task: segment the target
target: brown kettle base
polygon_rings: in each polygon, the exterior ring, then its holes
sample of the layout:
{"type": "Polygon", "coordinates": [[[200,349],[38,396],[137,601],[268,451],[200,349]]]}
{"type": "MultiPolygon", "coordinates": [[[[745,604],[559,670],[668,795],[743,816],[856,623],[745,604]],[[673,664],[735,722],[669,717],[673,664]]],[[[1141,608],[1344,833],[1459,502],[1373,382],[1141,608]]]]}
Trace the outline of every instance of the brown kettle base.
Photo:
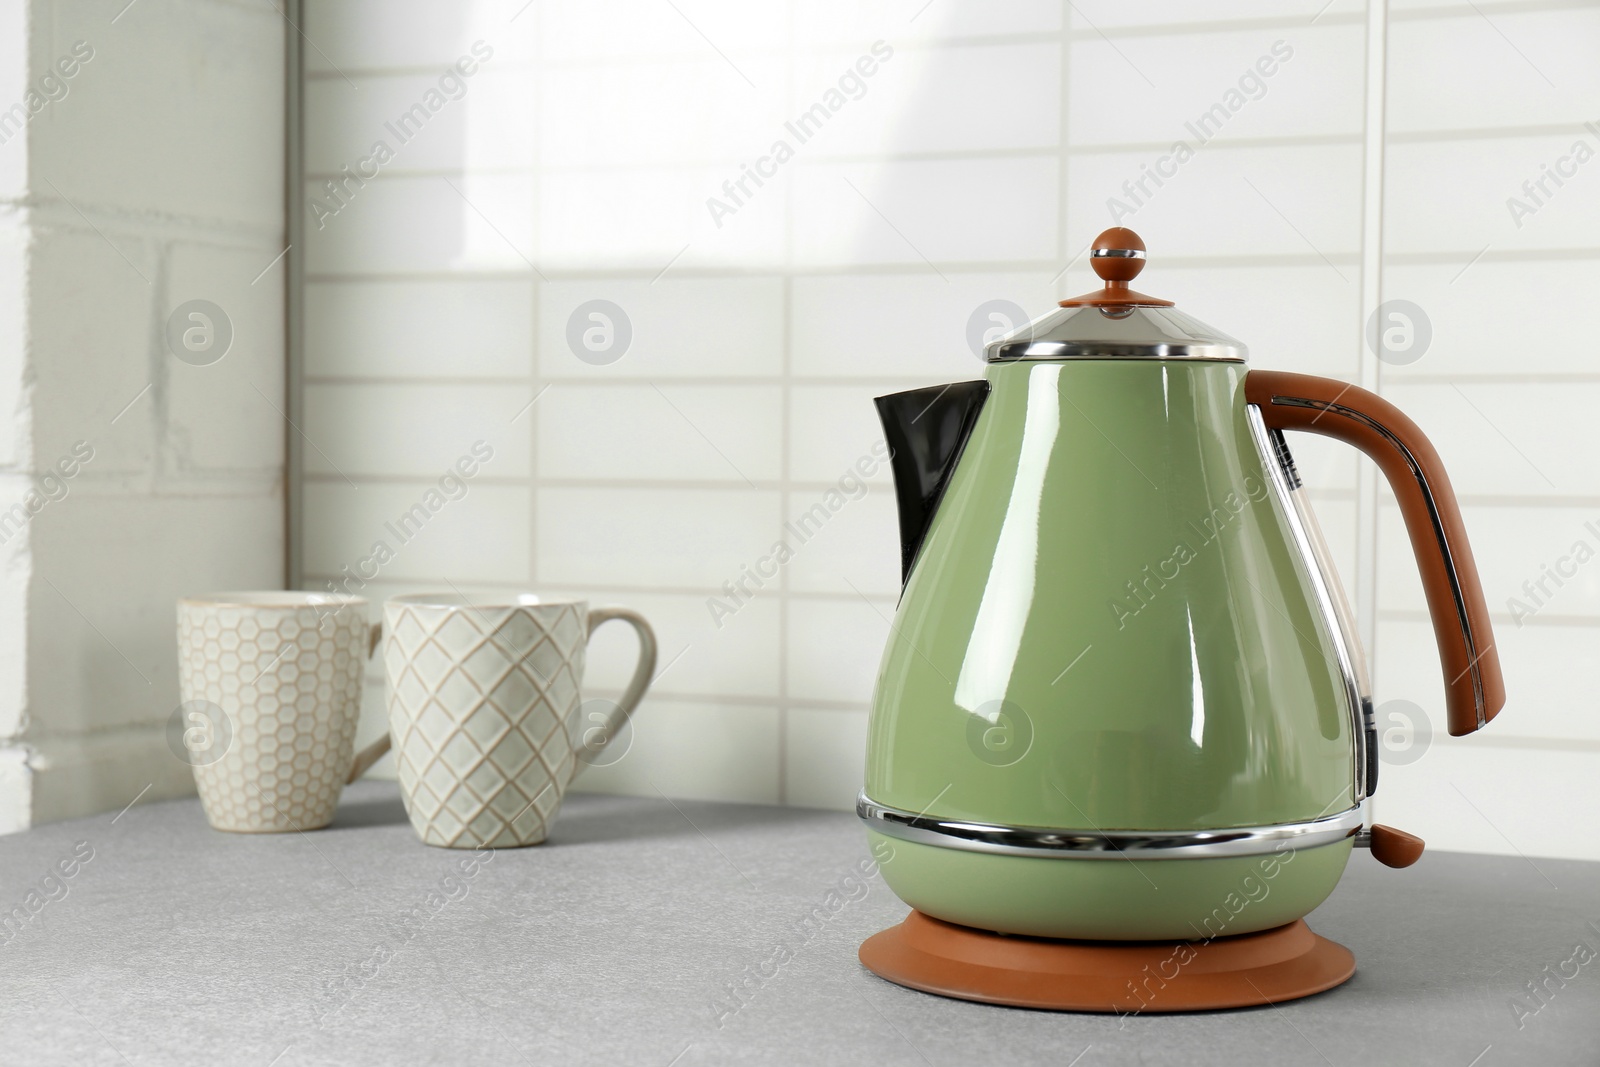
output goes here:
{"type": "Polygon", "coordinates": [[[902,923],[868,938],[859,949],[860,961],[873,973],[896,984],[942,996],[1001,1005],[1049,1010],[1129,1014],[1210,1010],[1268,1005],[1312,995],[1344,983],[1356,970],[1351,951],[1312,932],[1302,919],[1271,930],[1194,942],[1103,942],[1057,940],[998,934],[947,923],[913,910],[902,923]]]}

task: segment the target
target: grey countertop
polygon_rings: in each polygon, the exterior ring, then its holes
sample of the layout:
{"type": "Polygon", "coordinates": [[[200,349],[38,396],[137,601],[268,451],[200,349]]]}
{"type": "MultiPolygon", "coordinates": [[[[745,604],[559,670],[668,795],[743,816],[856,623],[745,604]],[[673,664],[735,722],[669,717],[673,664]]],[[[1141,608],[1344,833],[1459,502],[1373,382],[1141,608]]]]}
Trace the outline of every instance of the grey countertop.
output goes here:
{"type": "Polygon", "coordinates": [[[859,942],[907,911],[879,880],[859,881],[866,842],[853,816],[813,811],[584,795],[571,797],[548,844],[481,857],[423,846],[414,839],[393,783],[364,782],[348,790],[333,827],[303,835],[247,836],[210,831],[195,800],[136,804],[121,814],[50,825],[0,840],[0,906],[11,913],[0,943],[0,1063],[89,1065],[524,1064],[678,1065],[771,1063],[957,1065],[986,1063],[1115,1064],[1600,1064],[1600,961],[1568,965],[1579,943],[1600,952],[1600,864],[1431,853],[1409,871],[1387,871],[1359,853],[1333,897],[1308,919],[1315,930],[1353,949],[1359,970],[1342,988],[1293,1004],[1242,1011],[1125,1018],[1044,1013],[959,1002],[903,990],[865,973],[855,957],[859,942]],[[1547,991],[1536,1014],[1526,983],[1543,981],[1547,991]]]}

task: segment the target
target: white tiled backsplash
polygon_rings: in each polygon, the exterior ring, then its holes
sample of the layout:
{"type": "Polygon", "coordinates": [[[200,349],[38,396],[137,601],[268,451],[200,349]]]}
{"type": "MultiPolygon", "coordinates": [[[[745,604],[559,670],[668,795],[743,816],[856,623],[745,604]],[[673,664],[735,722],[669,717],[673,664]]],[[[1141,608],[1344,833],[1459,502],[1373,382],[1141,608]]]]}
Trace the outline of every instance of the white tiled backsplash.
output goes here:
{"type": "MultiPolygon", "coordinates": [[[[871,396],[981,374],[967,326],[979,304],[1006,298],[1033,315],[1094,284],[1081,254],[1121,199],[1151,247],[1150,288],[1249,343],[1256,365],[1334,376],[1378,389],[1411,413],[1440,446],[1458,489],[1500,635],[1511,702],[1482,736],[1448,739],[1426,608],[1392,499],[1364,459],[1321,439],[1296,439],[1301,467],[1372,642],[1378,700],[1393,758],[1376,802],[1379,816],[1447,848],[1600,858],[1600,837],[1571,838],[1549,814],[1599,803],[1600,562],[1554,586],[1533,619],[1514,620],[1509,601],[1582,540],[1599,550],[1600,478],[1590,442],[1600,381],[1583,315],[1600,286],[1600,161],[1583,165],[1518,225],[1506,203],[1581,140],[1600,151],[1600,11],[1566,3],[1292,3],[932,2],[816,3],[306,0],[306,204],[339,209],[307,224],[302,585],[317,588],[357,561],[478,439],[495,454],[384,566],[366,594],[509,584],[635,605],[657,623],[665,669],[641,711],[628,757],[586,775],[588,789],[848,808],[859,785],[869,692],[898,589],[895,508],[881,465],[748,603],[717,620],[708,606],[881,440],[871,396]],[[1431,319],[1432,346],[1409,366],[1381,362],[1363,342],[1363,323],[1387,299],[1412,300],[1431,319]],[[615,362],[581,360],[568,340],[594,299],[621,307],[632,340],[615,362]],[[404,144],[389,129],[480,41],[478,67],[404,144]],[[378,175],[330,201],[323,186],[381,141],[395,150],[378,175]],[[823,128],[801,143],[787,128],[865,58],[823,128]],[[782,138],[795,151],[734,203],[725,190],[782,138]],[[1162,184],[1128,191],[1181,138],[1196,149],[1162,184]],[[1189,127],[1218,102],[1230,113],[1203,145],[1189,127]],[[1408,743],[1397,699],[1422,708],[1422,732],[1408,743]]],[[[614,694],[632,664],[633,638],[604,629],[593,642],[590,688],[614,694]]],[[[364,733],[381,729],[381,678],[372,674],[364,733]]]]}

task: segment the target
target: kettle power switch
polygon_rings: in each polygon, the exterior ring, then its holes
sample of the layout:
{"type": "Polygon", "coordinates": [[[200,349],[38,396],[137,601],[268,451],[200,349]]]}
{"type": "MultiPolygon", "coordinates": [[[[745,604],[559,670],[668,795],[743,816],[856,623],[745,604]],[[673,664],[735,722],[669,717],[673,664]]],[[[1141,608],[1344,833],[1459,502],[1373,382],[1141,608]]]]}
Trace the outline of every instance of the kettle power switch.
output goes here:
{"type": "Polygon", "coordinates": [[[1369,848],[1373,857],[1388,867],[1399,869],[1412,865],[1421,857],[1426,843],[1419,837],[1383,824],[1373,824],[1370,829],[1357,835],[1355,846],[1369,848]]]}

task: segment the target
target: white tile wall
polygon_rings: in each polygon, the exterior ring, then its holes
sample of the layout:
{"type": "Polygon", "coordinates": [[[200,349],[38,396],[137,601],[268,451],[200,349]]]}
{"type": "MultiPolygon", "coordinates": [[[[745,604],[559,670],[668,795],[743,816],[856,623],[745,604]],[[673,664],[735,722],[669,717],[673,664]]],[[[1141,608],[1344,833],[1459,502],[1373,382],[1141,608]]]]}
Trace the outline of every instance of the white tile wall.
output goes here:
{"type": "Polygon", "coordinates": [[[1049,261],[1056,253],[1059,161],[1029,156],[1006,158],[987,158],[800,164],[794,195],[795,259],[820,265],[889,264],[938,270],[929,263],[1004,263],[1049,261]]]}
{"type": "Polygon", "coordinates": [[[272,8],[160,0],[109,27],[108,16],[90,4],[50,4],[48,60],[66,52],[74,41],[85,40],[96,52],[73,81],[71,92],[84,105],[51,109],[48,137],[37,138],[31,147],[33,181],[38,191],[51,192],[41,179],[48,177],[62,196],[76,205],[137,215],[201,221],[202,227],[245,224],[269,232],[282,228],[283,84],[284,59],[281,47],[239,47],[274,33],[272,8]],[[187,160],[206,160],[208,165],[183,165],[187,160]]]}
{"type": "Polygon", "coordinates": [[[669,378],[750,378],[770,381],[781,376],[785,349],[786,285],[780,277],[718,277],[710,278],[645,277],[598,280],[554,280],[538,286],[539,328],[535,355],[540,379],[551,380],[578,378],[651,380],[669,378]],[[565,342],[569,323],[582,305],[597,299],[606,299],[624,308],[631,325],[632,341],[623,358],[602,367],[578,360],[565,342]]]}
{"type": "MultiPolygon", "coordinates": [[[[781,697],[780,674],[780,598],[775,591],[744,605],[734,617],[715,620],[701,597],[629,591],[625,594],[590,594],[594,606],[622,599],[650,619],[659,642],[659,676],[652,689],[656,694],[721,701],[776,700],[781,697]]],[[[637,656],[637,642],[629,626],[613,622],[598,629],[590,645],[587,682],[599,693],[619,694],[631,676],[637,656]]],[[[583,596],[583,589],[548,587],[566,595],[583,596]]]]}
{"type": "Polygon", "coordinates": [[[1221,4],[1194,5],[1168,2],[1127,3],[1116,0],[1074,0],[1071,25],[1080,28],[1154,28],[1177,24],[1199,29],[1226,25],[1230,22],[1268,18],[1279,19],[1284,25],[1297,27],[1351,20],[1360,16],[1363,5],[1355,0],[1289,0],[1234,0],[1221,4]]]}
{"type": "Polygon", "coordinates": [[[1468,266],[1470,255],[1444,261],[1393,264],[1386,268],[1383,281],[1385,299],[1406,299],[1424,308],[1429,316],[1434,339],[1425,357],[1404,366],[1384,366],[1385,379],[1399,382],[1423,379],[1549,381],[1593,372],[1576,338],[1568,333],[1575,320],[1563,321],[1564,309],[1583,307],[1600,288],[1600,257],[1532,259],[1495,259],[1492,251],[1468,266]],[[1520,314],[1483,315],[1484,305],[1524,310],[1520,314]]]}
{"type": "MultiPolygon", "coordinates": [[[[971,44],[933,48],[900,48],[869,80],[862,96],[817,138],[817,147],[828,153],[854,155],[1003,152],[1031,149],[1052,151],[1057,145],[1061,100],[1059,43],[1049,40],[1012,44],[971,44]]],[[[836,46],[821,52],[798,56],[795,75],[802,100],[816,98],[862,55],[859,46],[836,46]]]]}
{"type": "MultiPolygon", "coordinates": [[[[1600,626],[1549,625],[1539,622],[1497,621],[1497,644],[1511,697],[1502,719],[1495,721],[1496,734],[1474,739],[1486,742],[1501,735],[1558,743],[1571,741],[1591,746],[1600,745],[1600,717],[1593,715],[1593,695],[1600,686],[1600,660],[1592,654],[1600,626]]],[[[1431,623],[1397,619],[1382,623],[1376,684],[1386,699],[1408,700],[1424,709],[1440,744],[1448,745],[1441,678],[1431,623]]]]}
{"type": "Polygon", "coordinates": [[[538,574],[571,584],[611,587],[663,585],[671,587],[716,590],[767,553],[779,525],[781,491],[756,488],[545,488],[538,490],[535,504],[537,533],[536,556],[538,574]]]}
{"type": "Polygon", "coordinates": [[[1390,29],[1390,45],[1399,61],[1392,67],[1388,91],[1390,128],[1397,133],[1429,133],[1444,130],[1469,131],[1481,128],[1574,125],[1596,119],[1595,101],[1600,95],[1600,73],[1593,62],[1593,43],[1600,34],[1600,11],[1580,7],[1567,10],[1497,11],[1491,20],[1468,8],[1451,16],[1396,21],[1390,29]],[[1461,62],[1465,55],[1478,61],[1461,62]]]}
{"type": "Polygon", "coordinates": [[[859,402],[863,388],[878,396],[895,391],[899,383],[885,381],[852,385],[794,385],[788,391],[791,451],[790,477],[799,482],[833,484],[848,473],[861,477],[875,490],[889,492],[893,484],[889,466],[873,452],[874,447],[883,448],[882,433],[874,407],[859,402]]]}
{"type": "Polygon", "coordinates": [[[842,798],[852,798],[859,790],[864,773],[868,718],[866,712],[858,709],[803,708],[794,710],[789,716],[785,757],[786,798],[790,804],[809,807],[838,808],[842,798]]]}
{"type": "Polygon", "coordinates": [[[1151,149],[1072,154],[1067,181],[1068,243],[1074,253],[1085,248],[1112,219],[1107,203],[1113,195],[1137,210],[1119,220],[1136,229],[1168,235],[1169,256],[1289,257],[1309,263],[1331,263],[1328,269],[1352,279],[1361,243],[1362,150],[1359,144],[1247,146],[1211,144],[1200,147],[1166,184],[1139,206],[1121,190],[1124,182],[1139,179],[1142,167],[1157,157],[1151,149]]]}
{"type": "Polygon", "coordinates": [[[735,91],[729,66],[713,53],[709,58],[646,61],[619,65],[554,66],[545,73],[536,144],[542,166],[558,170],[696,166],[707,163],[708,147],[734,165],[765,150],[770,142],[767,131],[780,127],[786,117],[784,84],[776,79],[763,79],[754,90],[735,91]],[[649,108],[636,106],[642,96],[652,99],[649,108]],[[664,113],[678,116],[674,122],[661,122],[664,113]]]}
{"type": "MultiPolygon", "coordinates": [[[[1518,855],[1525,861],[1519,876],[1529,885],[1549,885],[1537,858],[1551,856],[1591,860],[1600,859],[1600,844],[1593,834],[1571,833],[1572,822],[1551,806],[1554,798],[1577,798],[1592,795],[1594,766],[1599,750],[1566,742],[1531,745],[1491,744],[1445,737],[1410,765],[1385,770],[1379,777],[1384,783],[1373,804],[1376,819],[1425,831],[1430,848],[1518,855]]],[[[1493,728],[1509,727],[1497,720],[1493,728]]]]}
{"type": "Polygon", "coordinates": [[[1072,41],[1070,57],[1071,140],[1078,145],[1150,142],[1165,147],[1180,138],[1194,143],[1199,136],[1184,124],[1188,123],[1205,134],[1207,146],[1238,140],[1360,134],[1363,126],[1362,83],[1346,75],[1361,66],[1364,44],[1361,25],[1321,23],[1313,27],[1301,26],[1130,37],[1117,42],[1094,35],[1072,41]],[[1232,90],[1247,100],[1219,126],[1202,124],[1202,116],[1232,90]],[[1114,85],[1125,107],[1106,108],[1106,87],[1114,85]]]}
{"type": "Polygon", "coordinates": [[[1587,450],[1593,438],[1593,412],[1600,401],[1600,381],[1565,383],[1558,387],[1536,382],[1395,384],[1387,395],[1417,421],[1437,447],[1456,462],[1451,479],[1458,495],[1529,498],[1600,496],[1600,472],[1587,450]]]}
{"type": "MultiPolygon", "coordinates": [[[[1006,298],[1034,315],[1093,284],[1080,254],[1136,180],[1212,105],[1242,98],[1218,133],[1125,217],[1152,245],[1149,288],[1249,343],[1256,365],[1331,376],[1382,390],[1432,433],[1454,476],[1501,633],[1513,700],[1495,727],[1385,776],[1383,817],[1448,847],[1555,853],[1572,848],[1539,830],[1537,811],[1597,795],[1587,667],[1600,613],[1600,569],[1569,579],[1532,623],[1517,628],[1505,602],[1600,519],[1584,414],[1600,396],[1581,312],[1600,283],[1600,162],[1587,164],[1518,228],[1505,202],[1592,130],[1600,20],[1591,8],[1542,0],[1481,14],[1464,5],[1250,0],[1205,5],[1017,0],[1001,5],[894,3],[544,2],[516,16],[520,0],[394,8],[369,0],[308,0],[308,32],[318,45],[307,85],[308,193],[382,134],[382,124],[479,38],[496,50],[466,90],[311,239],[305,355],[313,438],[304,480],[308,585],[327,578],[436,477],[441,458],[491,433],[504,458],[368,591],[509,582],[638,606],[658,622],[666,671],[641,713],[636,751],[584,787],[847,807],[859,780],[867,701],[897,590],[894,504],[884,469],[735,614],[716,623],[708,606],[880,439],[871,396],[980,374],[967,323],[983,302],[1006,298]],[[892,50],[812,138],[718,225],[707,207],[879,40],[892,50]],[[1432,346],[1411,365],[1381,363],[1362,341],[1376,299],[1409,299],[1431,319],[1432,346]],[[632,340],[615,362],[578,359],[566,340],[576,314],[593,299],[622,307],[632,340]],[[1280,42],[1291,52],[1258,87],[1243,76],[1280,42]],[[1367,55],[1372,22],[1388,17],[1386,57],[1367,55]],[[1517,843],[1512,846],[1450,786],[1457,785],[1517,843]]],[[[1408,698],[1439,716],[1439,683],[1419,586],[1387,489],[1342,445],[1305,437],[1294,445],[1341,575],[1375,620],[1378,698],[1408,698]]],[[[595,638],[591,688],[614,693],[625,681],[635,646],[621,630],[595,638]]]]}
{"type": "Polygon", "coordinates": [[[775,708],[688,702],[658,696],[632,727],[632,745],[625,756],[608,765],[586,768],[576,788],[655,797],[665,795],[692,799],[776,803],[781,800],[780,781],[776,768],[781,757],[780,715],[775,708]]]}
{"type": "Polygon", "coordinates": [[[382,575],[393,580],[427,580],[445,576],[470,582],[526,583],[528,576],[528,548],[532,531],[527,493],[523,488],[489,484],[470,484],[461,499],[447,502],[423,523],[403,523],[401,518],[418,506],[439,475],[430,470],[406,483],[308,479],[302,493],[304,555],[309,587],[324,588],[326,579],[340,579],[348,566],[353,573],[372,573],[372,565],[360,566],[360,561],[374,557],[373,545],[381,540],[393,551],[393,558],[381,567],[382,575]]]}
{"type": "Polygon", "coordinates": [[[737,484],[775,482],[782,476],[782,390],[776,385],[600,384],[554,384],[541,401],[538,448],[542,476],[553,479],[612,480],[651,479],[723,482],[737,484]]]}
{"type": "Polygon", "coordinates": [[[322,201],[338,212],[307,223],[306,244],[308,270],[318,275],[349,273],[396,274],[427,272],[527,270],[530,258],[537,255],[534,237],[533,182],[526,174],[470,173],[447,176],[382,175],[360,187],[351,186],[342,206],[329,198],[322,179],[305,183],[307,203],[322,201]]]}
{"type": "Polygon", "coordinates": [[[1394,253],[1462,252],[1461,263],[1485,247],[1496,252],[1594,248],[1600,233],[1600,199],[1593,190],[1600,185],[1600,168],[1592,160],[1541,204],[1531,204],[1538,211],[1518,220],[1506,205],[1510,197],[1523,197],[1522,183],[1540,178],[1544,166],[1553,166],[1585,138],[1592,152],[1600,147],[1600,136],[1588,134],[1575,122],[1568,129],[1531,136],[1494,137],[1439,141],[1399,142],[1390,145],[1387,157],[1385,212],[1386,248],[1394,253]]]}
{"type": "Polygon", "coordinates": [[[277,588],[282,580],[283,536],[280,501],[264,493],[163,494],[134,499],[85,481],[60,502],[41,511],[31,526],[34,572],[45,577],[31,588],[27,605],[38,640],[28,649],[30,697],[44,733],[56,740],[105,731],[138,729],[157,738],[177,703],[177,667],[174,604],[179,596],[229,588],[277,588]]]}
{"type": "MultiPolygon", "coordinates": [[[[25,285],[28,249],[28,229],[23,218],[13,217],[0,222],[0,337],[19,340],[26,334],[27,300],[25,285]]],[[[18,400],[23,391],[23,369],[19,366],[11,366],[0,377],[0,463],[9,466],[16,462],[20,446],[22,416],[18,400]]],[[[22,158],[22,152],[0,153],[0,159],[13,160],[22,158]]],[[[4,73],[4,62],[0,62],[0,73],[4,73]]],[[[0,172],[6,164],[0,161],[0,172]]]]}
{"type": "Polygon", "coordinates": [[[342,379],[526,378],[530,372],[528,353],[532,348],[535,310],[530,286],[523,280],[441,279],[420,280],[317,282],[308,285],[304,294],[307,323],[306,370],[308,380],[342,379]],[[440,307],[451,308],[451,315],[437,314],[440,307]]]}
{"type": "Polygon", "coordinates": [[[366,71],[435,66],[453,62],[479,40],[492,41],[497,60],[529,62],[535,55],[533,44],[536,28],[534,12],[522,12],[525,0],[465,0],[446,6],[426,0],[319,0],[305,5],[303,27],[308,42],[304,63],[313,76],[329,75],[336,78],[366,71]]]}
{"type": "MultiPolygon", "coordinates": [[[[793,373],[799,377],[855,378],[899,378],[924,383],[980,376],[983,366],[980,355],[967,344],[967,322],[976,308],[995,299],[1010,300],[1033,317],[1047,312],[1057,301],[1050,277],[1057,271],[1042,269],[1033,274],[1010,271],[973,273],[945,270],[942,277],[925,268],[914,273],[806,275],[793,279],[790,342],[793,373]]],[[[868,412],[874,424],[873,439],[881,435],[874,412],[868,412]]]]}
{"type": "MultiPolygon", "coordinates": [[[[1311,264],[1264,267],[1236,264],[1173,268],[1162,272],[1163,292],[1181,307],[1205,307],[1205,321],[1245,341],[1253,361],[1273,368],[1351,380],[1357,377],[1361,351],[1360,292],[1355,269],[1335,271],[1318,259],[1311,264]],[[1260,299],[1263,291],[1273,294],[1270,302],[1260,299]]],[[[1088,270],[1075,267],[1067,276],[1068,286],[1076,292],[1095,288],[1097,284],[1088,270]]]]}
{"type": "Polygon", "coordinates": [[[826,600],[794,599],[788,607],[789,632],[786,649],[789,659],[791,692],[799,698],[830,702],[856,703],[872,689],[881,650],[889,634],[892,603],[870,603],[852,594],[826,600]]]}
{"type": "MultiPolygon", "coordinates": [[[[897,510],[891,486],[879,484],[858,497],[845,495],[845,503],[804,543],[791,542],[797,552],[789,565],[790,589],[799,592],[850,595],[858,593],[879,596],[891,604],[899,597],[901,578],[896,554],[884,551],[884,545],[898,545],[897,510]]],[[[792,519],[798,520],[820,504],[826,508],[830,494],[837,492],[837,483],[827,489],[797,490],[791,494],[793,508],[792,519]]],[[[859,492],[849,481],[846,492],[859,492]]]]}
{"type": "Polygon", "coordinates": [[[1053,34],[1063,26],[1063,5],[1050,0],[1013,0],[988,10],[974,10],[965,5],[949,5],[948,11],[925,10],[927,0],[891,0],[876,4],[861,4],[848,0],[820,0],[816,2],[793,5],[792,16],[796,45],[866,44],[876,39],[921,41],[1018,35],[1040,36],[1053,34]]]}
{"type": "Polygon", "coordinates": [[[363,78],[361,93],[353,93],[342,79],[310,81],[307,85],[306,108],[326,118],[307,131],[305,167],[313,176],[330,176],[368,156],[374,140],[385,139],[396,152],[384,172],[527,168],[536,163],[538,146],[524,138],[497,136],[497,130],[529,127],[537,108],[536,79],[532,71],[501,68],[497,57],[485,64],[469,78],[451,79],[439,89],[440,69],[363,78]],[[415,137],[411,135],[415,124],[401,121],[430,89],[438,90],[448,100],[415,137]],[[394,129],[408,136],[403,145],[394,129]]]}
{"type": "Polygon", "coordinates": [[[752,49],[780,49],[786,44],[788,13],[783,5],[735,5],[712,0],[691,0],[685,3],[662,6],[632,3],[627,0],[602,0],[598,2],[562,2],[542,4],[543,59],[553,63],[571,61],[600,64],[666,56],[704,57],[707,51],[706,38],[719,43],[718,47],[730,53],[752,49]]]}
{"type": "Polygon", "coordinates": [[[151,404],[122,412],[152,380],[147,360],[105,360],[101,354],[120,350],[128,338],[153,336],[156,314],[146,277],[155,275],[156,251],[149,242],[121,234],[115,246],[88,231],[50,233],[37,238],[29,268],[32,285],[61,294],[62,304],[55,313],[29,317],[34,343],[56,357],[35,366],[40,385],[31,404],[36,453],[50,459],[68,453],[75,441],[86,438],[86,427],[94,428],[95,470],[128,473],[147,469],[154,460],[156,415],[151,404]],[[94,316],[76,313],[91,302],[98,312],[94,316]]]}
{"type": "MultiPolygon", "coordinates": [[[[1600,566],[1581,564],[1576,544],[1586,543],[1591,551],[1600,553],[1600,508],[1591,503],[1555,506],[1518,502],[1497,505],[1465,504],[1462,509],[1490,610],[1509,619],[1513,612],[1508,602],[1512,597],[1539,609],[1539,614],[1600,620],[1600,566]],[[1541,606],[1523,588],[1526,582],[1537,582],[1551,566],[1573,572],[1558,585],[1548,579],[1541,606]],[[1575,557],[1572,564],[1560,562],[1567,556],[1575,557]]],[[[1425,602],[1398,510],[1386,501],[1379,514],[1379,608],[1391,612],[1425,611],[1425,602]]]]}
{"type": "Polygon", "coordinates": [[[304,464],[307,475],[331,475],[338,480],[355,475],[402,476],[419,472],[445,473],[479,440],[495,450],[492,458],[473,479],[525,479],[530,475],[529,419],[516,417],[525,400],[520,392],[491,384],[405,383],[399,384],[308,384],[304,394],[305,434],[316,446],[308,449],[304,464]]]}
{"type": "Polygon", "coordinates": [[[168,749],[164,733],[177,705],[175,600],[218,589],[280,588],[285,580],[285,310],[286,294],[284,77],[289,23],[271,3],[149,0],[112,12],[83,3],[11,3],[0,17],[0,107],[8,107],[64,54],[89,52],[61,97],[0,146],[0,443],[0,492],[11,502],[82,444],[93,451],[54,500],[5,545],[0,626],[7,649],[0,698],[0,828],[83,815],[193,792],[192,774],[168,749]],[[211,364],[195,366],[169,352],[165,328],[175,311],[190,300],[210,300],[231,323],[232,344],[211,364]]]}
{"type": "MultiPolygon", "coordinates": [[[[167,295],[172,307],[193,299],[208,299],[226,309],[233,329],[233,342],[226,356],[217,363],[196,368],[175,359],[167,363],[167,436],[175,467],[192,472],[279,470],[283,462],[286,434],[291,432],[284,416],[284,290],[261,276],[268,260],[258,250],[179,242],[168,248],[167,295]]],[[[125,418],[147,418],[143,408],[125,418]]]]}
{"type": "MultiPolygon", "coordinates": [[[[0,93],[8,102],[24,98],[30,80],[28,27],[30,14],[23,5],[10,5],[0,16],[0,26],[5,30],[0,36],[0,93]]],[[[0,153],[0,197],[11,199],[26,192],[28,157],[23,144],[9,145],[9,150],[0,153]]],[[[4,788],[9,776],[0,775],[0,788],[4,788]]],[[[9,227],[15,220],[7,220],[9,227]]]]}

